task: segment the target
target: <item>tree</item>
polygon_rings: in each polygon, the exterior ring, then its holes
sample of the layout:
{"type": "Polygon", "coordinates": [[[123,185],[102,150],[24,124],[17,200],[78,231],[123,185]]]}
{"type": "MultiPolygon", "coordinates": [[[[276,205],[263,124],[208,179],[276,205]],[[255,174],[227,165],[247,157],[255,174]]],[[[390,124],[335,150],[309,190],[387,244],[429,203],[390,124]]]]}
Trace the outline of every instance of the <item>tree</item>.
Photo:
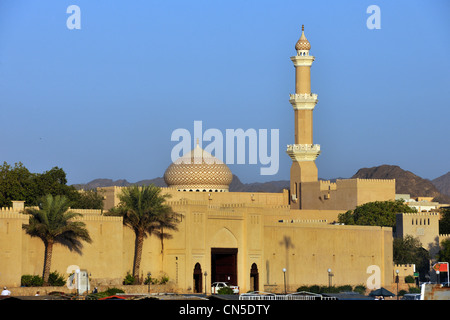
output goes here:
{"type": "Polygon", "coordinates": [[[58,243],[80,253],[82,246],[82,241],[90,243],[92,242],[84,222],[73,220],[77,217],[82,215],[68,210],[70,203],[68,199],[64,196],[56,196],[48,195],[42,199],[38,209],[34,208],[26,208],[23,213],[30,214],[29,223],[23,225],[23,229],[32,237],[38,237],[43,241],[45,248],[43,275],[44,284],[48,284],[50,272],[53,248],[54,244],[58,243]]]}
{"type": "Polygon", "coordinates": [[[450,262],[450,239],[448,238],[442,241],[441,241],[439,254],[438,255],[438,261],[445,262],[450,262]]]}
{"type": "Polygon", "coordinates": [[[177,213],[173,212],[172,208],[164,202],[171,196],[167,194],[161,194],[161,188],[151,185],[147,186],[131,186],[123,189],[119,197],[120,201],[119,205],[111,209],[106,215],[122,216],[124,225],[129,227],[135,232],[135,249],[133,271],[133,276],[137,281],[139,278],[140,266],[142,255],[142,250],[144,239],[151,235],[155,235],[161,239],[171,237],[162,230],[177,230],[177,213]]]}
{"type": "Polygon", "coordinates": [[[72,208],[83,209],[103,209],[103,197],[102,193],[92,189],[90,190],[82,190],[78,191],[74,197],[73,202],[72,208]]]}
{"type": "Polygon", "coordinates": [[[396,221],[396,213],[409,213],[416,212],[416,209],[408,206],[403,200],[396,200],[394,201],[378,201],[366,203],[356,207],[353,211],[351,210],[338,216],[338,222],[353,225],[363,225],[378,226],[395,227],[396,221]]]}
{"type": "Polygon", "coordinates": [[[103,209],[103,201],[102,196],[95,191],[78,192],[74,186],[67,185],[67,181],[66,174],[62,168],[55,167],[42,173],[32,173],[21,163],[15,163],[13,167],[5,162],[0,167],[0,207],[11,206],[13,200],[24,200],[26,206],[38,206],[41,198],[49,194],[54,196],[59,195],[64,195],[70,200],[74,208],[85,209],[103,209]]]}
{"type": "Polygon", "coordinates": [[[439,222],[439,234],[450,234],[450,208],[446,208],[441,210],[441,218],[439,222]]]}
{"type": "Polygon", "coordinates": [[[0,207],[11,206],[13,200],[18,200],[25,201],[26,204],[33,202],[34,198],[32,194],[37,189],[35,185],[34,177],[22,163],[15,163],[14,167],[4,162],[2,166],[0,166],[0,207]]]}
{"type": "Polygon", "coordinates": [[[401,238],[394,238],[393,243],[393,260],[394,264],[415,264],[418,271],[422,277],[429,272],[429,260],[430,259],[428,251],[423,248],[421,243],[419,239],[414,237],[410,235],[406,235],[405,237],[401,238]]]}

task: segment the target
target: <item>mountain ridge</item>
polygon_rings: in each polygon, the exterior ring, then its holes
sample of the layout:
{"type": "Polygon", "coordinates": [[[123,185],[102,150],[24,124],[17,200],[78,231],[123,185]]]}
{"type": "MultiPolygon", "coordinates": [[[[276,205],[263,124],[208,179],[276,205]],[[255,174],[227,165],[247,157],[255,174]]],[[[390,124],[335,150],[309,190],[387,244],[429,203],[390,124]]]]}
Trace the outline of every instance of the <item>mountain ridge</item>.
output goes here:
{"type": "Polygon", "coordinates": [[[445,195],[450,196],[450,170],[449,172],[439,177],[432,180],[431,179],[432,182],[441,193],[445,195]]]}
{"type": "MultiPolygon", "coordinates": [[[[435,179],[431,180],[422,178],[409,171],[403,169],[398,166],[385,164],[378,166],[360,169],[350,178],[373,179],[396,179],[396,194],[410,194],[411,197],[417,197],[421,196],[428,197],[433,197],[434,201],[450,204],[450,172],[435,179]]],[[[283,189],[289,189],[290,184],[289,180],[280,180],[264,182],[243,183],[235,174],[229,188],[230,192],[282,192],[283,189]]],[[[162,177],[156,177],[158,178],[141,180],[137,182],[129,182],[125,179],[114,180],[112,179],[95,179],[85,184],[74,184],[73,186],[78,189],[94,189],[98,187],[119,186],[142,185],[154,184],[159,187],[167,187],[167,185],[162,177]]],[[[334,182],[337,179],[327,179],[334,182]]]]}

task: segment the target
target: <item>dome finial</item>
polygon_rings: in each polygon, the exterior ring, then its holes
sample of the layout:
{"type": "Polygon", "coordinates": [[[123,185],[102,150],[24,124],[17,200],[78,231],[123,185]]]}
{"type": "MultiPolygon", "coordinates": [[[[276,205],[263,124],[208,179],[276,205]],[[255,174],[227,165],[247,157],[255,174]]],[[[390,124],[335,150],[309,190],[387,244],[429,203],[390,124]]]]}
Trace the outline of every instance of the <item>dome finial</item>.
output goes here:
{"type": "Polygon", "coordinates": [[[296,51],[303,50],[301,51],[310,50],[311,46],[304,33],[304,25],[302,25],[302,33],[300,38],[297,42],[295,46],[296,51]]]}

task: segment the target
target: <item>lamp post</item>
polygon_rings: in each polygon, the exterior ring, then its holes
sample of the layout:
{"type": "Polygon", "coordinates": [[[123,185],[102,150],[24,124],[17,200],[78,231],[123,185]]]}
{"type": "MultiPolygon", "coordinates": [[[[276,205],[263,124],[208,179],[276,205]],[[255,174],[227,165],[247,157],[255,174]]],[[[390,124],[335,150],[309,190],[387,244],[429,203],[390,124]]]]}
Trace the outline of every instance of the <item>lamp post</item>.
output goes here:
{"type": "Polygon", "coordinates": [[[76,288],[77,296],[79,295],[80,289],[80,270],[78,269],[75,270],[76,276],[76,288]]]}
{"type": "Polygon", "coordinates": [[[287,294],[286,285],[286,270],[287,272],[286,268],[284,268],[282,269],[284,276],[284,288],[285,294],[287,294]]]}
{"type": "Polygon", "coordinates": [[[204,274],[205,278],[205,295],[207,295],[207,282],[206,281],[207,273],[205,270],[204,274]]]}
{"type": "Polygon", "coordinates": [[[396,277],[395,281],[397,285],[397,300],[399,300],[398,291],[399,293],[399,271],[397,268],[396,273],[396,277]]]}
{"type": "Polygon", "coordinates": [[[150,295],[151,289],[151,272],[149,272],[147,273],[148,285],[148,292],[150,295]]]}
{"type": "Polygon", "coordinates": [[[334,276],[330,267],[327,271],[328,272],[329,288],[331,288],[332,284],[332,277],[334,276]]]}
{"type": "Polygon", "coordinates": [[[86,270],[86,278],[87,276],[86,283],[86,299],[89,291],[89,282],[91,275],[91,273],[88,273],[86,270]]]}

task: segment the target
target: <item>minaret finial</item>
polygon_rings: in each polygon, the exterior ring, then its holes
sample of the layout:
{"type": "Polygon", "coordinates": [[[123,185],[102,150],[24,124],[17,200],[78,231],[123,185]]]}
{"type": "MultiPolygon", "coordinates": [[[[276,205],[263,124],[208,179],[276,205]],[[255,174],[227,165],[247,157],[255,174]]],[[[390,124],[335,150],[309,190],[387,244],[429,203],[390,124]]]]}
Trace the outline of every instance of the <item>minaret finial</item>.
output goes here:
{"type": "Polygon", "coordinates": [[[311,46],[305,35],[304,30],[304,25],[302,25],[302,33],[300,38],[297,43],[296,42],[295,48],[297,51],[302,50],[310,50],[311,46]]]}
{"type": "Polygon", "coordinates": [[[198,147],[199,145],[199,138],[198,137],[196,142],[198,147]]]}

